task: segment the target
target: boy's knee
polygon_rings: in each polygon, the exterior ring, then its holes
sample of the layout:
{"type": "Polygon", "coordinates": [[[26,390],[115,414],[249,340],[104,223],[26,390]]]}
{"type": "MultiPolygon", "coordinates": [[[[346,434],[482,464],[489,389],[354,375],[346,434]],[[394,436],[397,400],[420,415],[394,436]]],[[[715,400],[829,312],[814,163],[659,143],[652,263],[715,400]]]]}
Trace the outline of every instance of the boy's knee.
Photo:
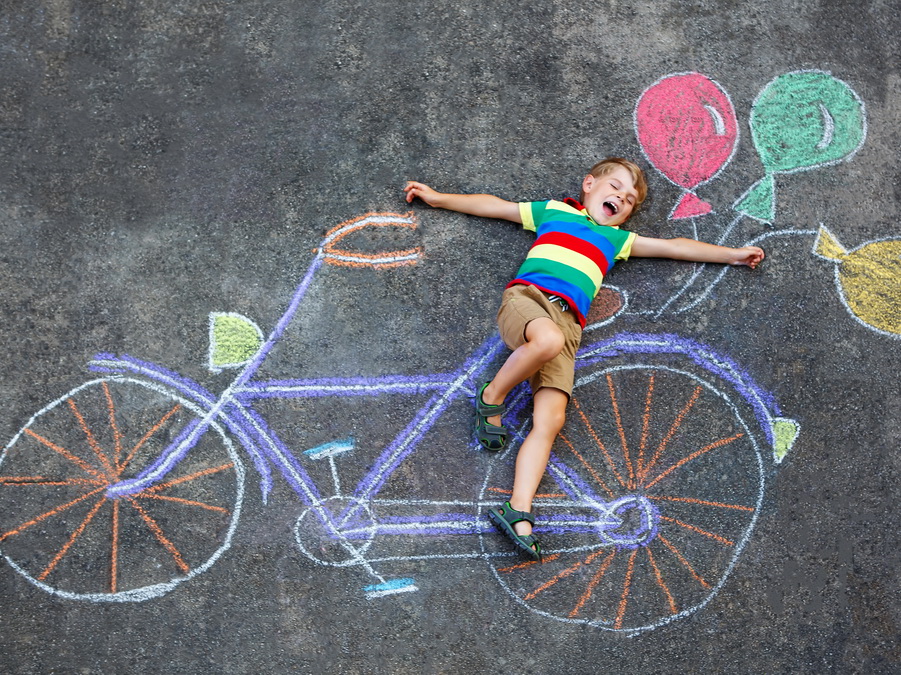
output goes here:
{"type": "Polygon", "coordinates": [[[531,344],[543,361],[549,361],[556,357],[563,349],[565,345],[565,337],[561,330],[548,319],[546,325],[537,326],[528,337],[528,342],[531,344]]]}

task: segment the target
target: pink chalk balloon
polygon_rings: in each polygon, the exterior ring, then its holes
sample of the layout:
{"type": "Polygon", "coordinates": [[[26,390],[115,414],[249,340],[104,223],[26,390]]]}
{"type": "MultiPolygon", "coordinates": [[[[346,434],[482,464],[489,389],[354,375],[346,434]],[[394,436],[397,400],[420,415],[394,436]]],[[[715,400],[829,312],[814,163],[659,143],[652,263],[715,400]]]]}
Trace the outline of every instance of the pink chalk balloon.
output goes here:
{"type": "Polygon", "coordinates": [[[701,74],[691,72],[668,75],[658,81],[644,92],[635,106],[634,117],[637,138],[648,161],[667,178],[685,191],[669,216],[674,219],[691,217],[708,213],[712,210],[710,204],[700,199],[694,192],[698,186],[712,179],[730,160],[736,148],[738,137],[738,126],[733,106],[726,92],[715,82],[701,74]]]}

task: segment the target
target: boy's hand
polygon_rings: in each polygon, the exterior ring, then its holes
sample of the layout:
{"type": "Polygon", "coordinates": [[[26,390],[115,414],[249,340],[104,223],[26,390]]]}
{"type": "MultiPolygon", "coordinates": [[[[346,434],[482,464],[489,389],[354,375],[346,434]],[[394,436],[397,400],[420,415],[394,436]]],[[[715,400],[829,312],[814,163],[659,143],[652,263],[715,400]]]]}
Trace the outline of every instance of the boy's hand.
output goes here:
{"type": "Polygon", "coordinates": [[[765,253],[761,248],[754,246],[748,246],[734,249],[735,255],[734,260],[729,264],[736,265],[744,265],[754,269],[765,257],[765,253]]]}
{"type": "Polygon", "coordinates": [[[417,197],[429,205],[434,207],[439,205],[440,198],[441,194],[436,191],[425,184],[413,181],[408,181],[404,188],[406,202],[410,203],[417,197]]]}

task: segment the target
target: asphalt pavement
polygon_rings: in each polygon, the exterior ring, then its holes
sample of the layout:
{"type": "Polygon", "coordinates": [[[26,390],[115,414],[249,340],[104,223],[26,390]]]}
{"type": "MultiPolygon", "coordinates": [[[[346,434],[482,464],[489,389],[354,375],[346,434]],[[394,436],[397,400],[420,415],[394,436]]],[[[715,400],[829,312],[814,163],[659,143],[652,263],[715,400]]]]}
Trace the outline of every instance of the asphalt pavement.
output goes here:
{"type": "Polygon", "coordinates": [[[898,527],[901,339],[901,23],[894,3],[789,2],[369,2],[8,0],[0,10],[0,346],[3,455],[0,459],[0,670],[11,673],[750,673],[897,672],[901,664],[898,527]],[[528,428],[529,396],[520,390],[510,406],[511,449],[496,455],[479,449],[472,436],[472,394],[505,357],[493,321],[502,292],[534,238],[516,226],[405,203],[401,187],[412,178],[446,191],[491,193],[515,201],[573,198],[592,163],[610,155],[634,158],[646,171],[651,195],[626,226],[639,234],[764,247],[767,259],[756,271],[638,258],[616,265],[588,320],[569,417],[536,500],[537,528],[547,552],[540,566],[518,558],[485,515],[510,492],[516,447],[528,428]]]}

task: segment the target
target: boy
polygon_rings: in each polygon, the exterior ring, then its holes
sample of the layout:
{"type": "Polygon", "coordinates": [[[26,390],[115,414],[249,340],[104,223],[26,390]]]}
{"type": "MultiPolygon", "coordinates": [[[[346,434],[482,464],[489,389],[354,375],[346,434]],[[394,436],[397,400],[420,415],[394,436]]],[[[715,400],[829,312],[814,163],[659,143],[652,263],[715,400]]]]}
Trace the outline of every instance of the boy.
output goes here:
{"type": "Polygon", "coordinates": [[[537,233],[537,238],[516,276],[504,292],[498,316],[499,333],[512,351],[492,381],[485,383],[476,394],[476,433],[484,448],[498,451],[506,445],[507,433],[502,424],[505,398],[517,384],[529,379],[533,394],[533,424],[517,455],[512,497],[503,506],[489,510],[489,517],[526,557],[541,560],[541,545],[532,533],[532,502],[547,465],[552,445],[563,426],[574,379],[574,360],[589,307],[613,261],[635,256],[655,257],[756,267],[765,256],[759,247],[728,248],[685,238],[663,239],[643,237],[618,229],[646,197],[647,186],[640,168],[628,160],[612,156],[596,164],[583,180],[580,200],[515,203],[491,195],[439,193],[423,183],[409,181],[404,188],[407,203],[418,197],[429,205],[477,216],[509,220],[537,233]]]}

